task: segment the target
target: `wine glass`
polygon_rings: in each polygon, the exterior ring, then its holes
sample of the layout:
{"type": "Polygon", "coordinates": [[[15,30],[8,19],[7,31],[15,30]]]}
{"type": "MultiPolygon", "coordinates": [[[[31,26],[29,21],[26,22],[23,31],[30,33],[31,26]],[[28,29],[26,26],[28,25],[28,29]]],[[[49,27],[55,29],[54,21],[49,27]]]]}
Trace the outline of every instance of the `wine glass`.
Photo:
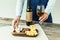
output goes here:
{"type": "Polygon", "coordinates": [[[36,13],[38,16],[42,16],[44,13],[43,14],[44,10],[44,5],[37,5],[36,13]]]}

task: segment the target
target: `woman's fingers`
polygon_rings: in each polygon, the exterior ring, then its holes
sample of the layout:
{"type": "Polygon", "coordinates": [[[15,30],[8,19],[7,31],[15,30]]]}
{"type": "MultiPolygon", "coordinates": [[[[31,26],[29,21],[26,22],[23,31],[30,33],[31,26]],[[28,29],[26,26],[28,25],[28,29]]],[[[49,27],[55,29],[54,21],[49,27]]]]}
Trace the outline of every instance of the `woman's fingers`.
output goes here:
{"type": "Polygon", "coordinates": [[[41,24],[48,18],[46,17],[42,17],[42,19],[40,19],[39,23],[41,23],[41,24]]]}
{"type": "Polygon", "coordinates": [[[39,23],[43,24],[42,23],[48,18],[48,16],[45,12],[39,19],[39,23]]]}
{"type": "Polygon", "coordinates": [[[18,24],[17,20],[13,20],[12,23],[13,28],[14,28],[15,30],[18,25],[16,24],[18,24]]]}

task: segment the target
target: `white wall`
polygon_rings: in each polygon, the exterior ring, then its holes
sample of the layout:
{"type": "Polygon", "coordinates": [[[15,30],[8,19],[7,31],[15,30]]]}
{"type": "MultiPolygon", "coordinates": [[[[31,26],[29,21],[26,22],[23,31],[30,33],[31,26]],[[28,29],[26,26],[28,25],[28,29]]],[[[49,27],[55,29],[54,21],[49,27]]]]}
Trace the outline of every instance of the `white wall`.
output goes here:
{"type": "MultiPolygon", "coordinates": [[[[18,0],[0,0],[0,17],[6,18],[4,17],[13,18],[17,15],[15,15],[16,13],[15,14],[16,2],[18,0]]],[[[60,0],[57,0],[54,8],[52,12],[53,22],[54,23],[59,23],[60,25],[60,17],[59,19],[60,15],[60,4],[59,6],[60,0]]],[[[26,16],[25,12],[25,9],[22,15],[25,15],[25,16],[22,16],[23,21],[25,18],[24,17],[26,16]]]]}
{"type": "Polygon", "coordinates": [[[10,17],[8,18],[12,17],[10,18],[15,17],[15,12],[16,0],[0,0],[0,17],[10,17]]]}
{"type": "Polygon", "coordinates": [[[53,23],[57,23],[60,24],[60,0],[56,0],[56,1],[53,11],[52,11],[53,23]]]}
{"type": "MultiPolygon", "coordinates": [[[[0,17],[7,18],[15,18],[16,14],[16,1],[18,0],[0,0],[0,17]]],[[[24,16],[23,15],[21,19],[25,20],[25,18],[23,18],[27,15],[25,13],[24,15],[25,11],[23,8],[23,12],[22,16],[23,14],[24,16]]],[[[25,4],[24,7],[25,9],[25,4]]],[[[26,5],[26,2],[25,3],[26,5]]]]}

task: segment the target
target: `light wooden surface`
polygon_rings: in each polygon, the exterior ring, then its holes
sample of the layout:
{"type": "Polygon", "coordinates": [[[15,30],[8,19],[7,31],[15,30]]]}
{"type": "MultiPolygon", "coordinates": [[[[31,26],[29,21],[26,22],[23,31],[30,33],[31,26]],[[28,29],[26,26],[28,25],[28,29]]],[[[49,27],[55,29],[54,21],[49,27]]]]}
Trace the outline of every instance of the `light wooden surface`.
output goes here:
{"type": "MultiPolygon", "coordinates": [[[[12,30],[12,27],[10,26],[1,27],[0,30],[0,40],[48,40],[48,39],[40,25],[36,24],[35,25],[36,27],[39,31],[39,35],[36,37],[18,37],[14,36],[11,34],[12,30]]],[[[22,25],[19,27],[23,28],[21,27],[28,27],[24,24],[20,24],[22,25]]]]}
{"type": "Polygon", "coordinates": [[[41,25],[42,29],[43,29],[49,39],[50,40],[60,40],[60,25],[58,24],[46,23],[45,23],[41,25]]]}

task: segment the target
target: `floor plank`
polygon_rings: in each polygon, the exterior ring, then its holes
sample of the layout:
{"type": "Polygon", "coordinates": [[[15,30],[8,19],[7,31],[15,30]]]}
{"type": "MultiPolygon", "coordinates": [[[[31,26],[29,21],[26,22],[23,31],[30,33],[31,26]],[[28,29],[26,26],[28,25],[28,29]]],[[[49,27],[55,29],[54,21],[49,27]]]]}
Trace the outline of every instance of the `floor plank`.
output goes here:
{"type": "Polygon", "coordinates": [[[60,40],[60,25],[56,24],[51,24],[47,23],[49,24],[46,23],[41,25],[43,29],[47,36],[48,36],[49,40],[60,40]]]}

